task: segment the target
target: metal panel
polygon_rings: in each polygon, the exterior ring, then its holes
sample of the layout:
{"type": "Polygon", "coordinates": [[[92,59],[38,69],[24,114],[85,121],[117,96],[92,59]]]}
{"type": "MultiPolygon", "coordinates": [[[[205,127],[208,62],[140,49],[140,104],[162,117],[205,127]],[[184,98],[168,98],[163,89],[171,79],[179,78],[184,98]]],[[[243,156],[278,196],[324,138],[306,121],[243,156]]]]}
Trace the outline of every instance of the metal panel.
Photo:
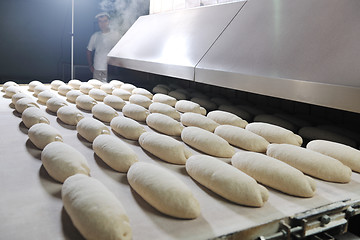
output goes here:
{"type": "Polygon", "coordinates": [[[170,76],[190,80],[194,80],[194,67],[244,4],[244,2],[237,2],[235,3],[222,5],[182,10],[173,12],[140,17],[111,51],[108,55],[109,64],[126,68],[170,76]]]}
{"type": "Polygon", "coordinates": [[[293,100],[356,112],[360,112],[360,1],[356,0],[252,0],[247,2],[238,14],[197,66],[195,72],[195,81],[293,100]]]}

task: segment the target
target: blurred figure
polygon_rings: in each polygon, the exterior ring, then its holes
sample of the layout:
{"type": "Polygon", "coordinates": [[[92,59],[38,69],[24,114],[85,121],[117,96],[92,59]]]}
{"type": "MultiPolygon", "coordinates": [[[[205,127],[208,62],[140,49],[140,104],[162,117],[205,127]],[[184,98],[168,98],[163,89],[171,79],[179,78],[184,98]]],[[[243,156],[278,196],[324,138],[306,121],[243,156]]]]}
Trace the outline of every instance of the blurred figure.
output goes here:
{"type": "Polygon", "coordinates": [[[87,47],[87,59],[90,71],[93,73],[93,78],[107,83],[107,74],[108,76],[107,67],[107,55],[119,40],[121,36],[118,32],[111,30],[109,26],[110,22],[110,18],[109,13],[103,12],[96,15],[95,17],[98,21],[99,27],[101,31],[95,32],[91,37],[89,43],[87,47]]]}

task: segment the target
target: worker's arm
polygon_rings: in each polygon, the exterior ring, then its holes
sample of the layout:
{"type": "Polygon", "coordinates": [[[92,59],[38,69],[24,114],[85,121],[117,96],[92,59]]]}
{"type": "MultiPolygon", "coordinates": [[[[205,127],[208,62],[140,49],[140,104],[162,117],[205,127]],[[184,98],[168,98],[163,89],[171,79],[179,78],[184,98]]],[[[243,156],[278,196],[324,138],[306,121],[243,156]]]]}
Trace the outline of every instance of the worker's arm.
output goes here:
{"type": "Polygon", "coordinates": [[[93,55],[92,53],[94,52],[87,50],[87,59],[89,68],[92,73],[94,72],[93,61],[93,55]]]}

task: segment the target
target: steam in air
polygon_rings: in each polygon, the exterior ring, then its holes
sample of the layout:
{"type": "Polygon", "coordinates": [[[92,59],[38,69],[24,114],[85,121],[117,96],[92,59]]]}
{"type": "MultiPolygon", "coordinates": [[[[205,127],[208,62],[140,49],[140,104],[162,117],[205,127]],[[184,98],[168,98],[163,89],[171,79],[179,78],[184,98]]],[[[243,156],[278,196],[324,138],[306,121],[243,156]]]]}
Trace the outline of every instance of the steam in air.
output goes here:
{"type": "Polygon", "coordinates": [[[102,11],[108,12],[111,17],[111,22],[110,26],[112,30],[119,32],[122,36],[128,30],[137,19],[140,16],[149,14],[149,5],[150,0],[102,0],[100,4],[102,11]]]}

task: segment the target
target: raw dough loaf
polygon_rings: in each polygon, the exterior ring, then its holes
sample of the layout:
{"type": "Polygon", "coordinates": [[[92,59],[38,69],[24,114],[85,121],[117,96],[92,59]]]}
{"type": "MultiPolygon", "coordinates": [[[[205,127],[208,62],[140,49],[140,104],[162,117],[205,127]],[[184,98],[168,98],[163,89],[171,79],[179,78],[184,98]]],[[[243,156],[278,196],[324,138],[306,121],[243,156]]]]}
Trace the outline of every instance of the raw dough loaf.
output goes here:
{"type": "Polygon", "coordinates": [[[44,167],[51,177],[58,181],[62,183],[69,177],[76,174],[81,174],[90,175],[90,169],[88,164],[84,156],[78,151],[74,148],[62,142],[52,142],[47,144],[41,153],[41,159],[44,167]]]}
{"type": "Polygon", "coordinates": [[[36,97],[37,97],[39,93],[47,90],[51,90],[49,88],[42,84],[43,85],[39,85],[34,88],[34,94],[32,94],[36,97]]]}
{"type": "Polygon", "coordinates": [[[268,192],[266,188],[260,185],[251,177],[232,166],[218,159],[204,155],[195,155],[190,157],[186,163],[186,170],[190,176],[201,184],[223,197],[235,203],[255,207],[262,207],[268,198],[268,192]]]}
{"type": "Polygon", "coordinates": [[[72,106],[64,106],[60,108],[59,108],[57,112],[57,116],[60,120],[66,124],[76,126],[79,121],[84,118],[84,116],[79,110],[72,106]]]}
{"type": "Polygon", "coordinates": [[[122,112],[124,116],[131,118],[137,121],[145,122],[146,121],[146,117],[149,115],[149,111],[145,108],[140,105],[128,103],[130,104],[127,104],[123,107],[122,112]]]}
{"type": "Polygon", "coordinates": [[[221,125],[231,125],[243,128],[245,128],[248,123],[248,122],[242,119],[236,115],[232,113],[224,111],[219,110],[215,110],[208,113],[207,116],[209,118],[221,125]]]}
{"type": "Polygon", "coordinates": [[[180,101],[176,102],[175,107],[176,110],[183,113],[188,112],[192,112],[202,114],[202,110],[200,109],[200,105],[196,103],[186,100],[178,100],[180,101]]]}
{"type": "Polygon", "coordinates": [[[143,88],[136,88],[132,90],[132,94],[135,95],[133,94],[137,94],[145,96],[150,99],[154,98],[153,97],[153,94],[149,91],[143,88]]]}
{"type": "Polygon", "coordinates": [[[76,129],[79,134],[85,139],[90,142],[93,142],[96,137],[102,134],[107,134],[109,136],[110,132],[107,126],[98,120],[91,118],[84,118],[80,120],[76,126],[76,129]]]}
{"type": "Polygon", "coordinates": [[[78,97],[82,95],[85,95],[79,90],[70,90],[70,91],[66,93],[66,97],[67,101],[72,102],[70,103],[75,103],[77,98],[78,97]]]}
{"type": "Polygon", "coordinates": [[[240,127],[229,125],[220,125],[215,129],[214,133],[219,136],[221,137],[231,144],[235,146],[249,151],[266,153],[267,147],[270,143],[262,137],[254,133],[240,127]]]}
{"type": "Polygon", "coordinates": [[[158,131],[167,135],[177,136],[181,136],[181,132],[184,127],[181,123],[166,115],[158,113],[152,113],[146,118],[146,122],[148,126],[158,131]]]}
{"type": "Polygon", "coordinates": [[[109,166],[115,170],[121,172],[127,172],[132,164],[138,161],[138,158],[136,154],[128,145],[118,138],[114,136],[110,135],[98,135],[93,142],[92,146],[95,153],[109,166]]]}
{"type": "Polygon", "coordinates": [[[38,101],[41,103],[47,104],[45,103],[51,98],[56,97],[56,95],[49,90],[47,90],[40,92],[38,95],[38,101]]]}
{"type": "Polygon", "coordinates": [[[307,140],[318,140],[316,139],[322,140],[326,140],[341,143],[355,148],[357,146],[356,141],[353,140],[345,136],[323,129],[315,127],[303,127],[298,132],[300,136],[307,140]]]}
{"type": "Polygon", "coordinates": [[[247,121],[247,122],[252,121],[253,117],[253,115],[246,111],[238,108],[234,106],[230,105],[220,105],[218,109],[219,110],[220,110],[232,113],[247,121]]]}
{"type": "Polygon", "coordinates": [[[170,96],[164,94],[158,93],[156,93],[153,97],[153,99],[152,97],[153,102],[157,102],[169,105],[173,107],[174,107],[177,101],[176,99],[170,96]]]}
{"type": "Polygon", "coordinates": [[[227,141],[211,132],[205,130],[197,127],[187,127],[182,130],[181,136],[182,140],[187,144],[207,154],[219,157],[230,158],[236,153],[233,147],[229,145],[227,141]]]}
{"type": "Polygon", "coordinates": [[[21,93],[22,91],[20,87],[18,86],[10,86],[6,88],[5,92],[5,96],[9,98],[12,98],[12,96],[18,93],[21,93]]]}
{"type": "Polygon", "coordinates": [[[57,129],[56,129],[48,124],[44,123],[39,123],[34,125],[29,129],[28,134],[30,140],[37,148],[42,149],[48,144],[55,141],[58,141],[63,142],[62,137],[57,129]]]}
{"type": "Polygon", "coordinates": [[[58,91],[58,89],[61,85],[65,85],[65,83],[61,80],[53,80],[50,84],[51,89],[52,89],[56,91],[58,91]]]}
{"type": "Polygon", "coordinates": [[[103,101],[103,100],[107,95],[108,94],[104,91],[100,89],[94,88],[89,91],[89,96],[93,98],[98,101],[103,101]]]}
{"type": "Polygon", "coordinates": [[[201,106],[209,111],[212,111],[218,108],[218,106],[213,102],[211,100],[197,97],[193,97],[192,99],[191,97],[191,101],[197,103],[201,106]]]}
{"type": "Polygon", "coordinates": [[[113,90],[112,95],[113,95],[117,96],[121,98],[125,101],[128,101],[130,96],[131,96],[131,93],[130,92],[120,88],[121,89],[117,88],[113,90]]]}
{"type": "Polygon", "coordinates": [[[99,181],[94,178],[81,174],[76,174],[76,175],[69,177],[64,183],[61,190],[64,207],[75,227],[77,228],[84,238],[89,240],[110,239],[128,240],[132,239],[132,232],[128,217],[121,203],[115,195],[110,191],[99,181]]]}
{"type": "Polygon", "coordinates": [[[97,104],[97,101],[95,100],[91,97],[87,95],[80,95],[82,96],[78,96],[75,101],[77,107],[84,110],[91,111],[93,107],[97,104]]]}
{"type": "Polygon", "coordinates": [[[60,98],[54,97],[52,98],[50,98],[46,103],[47,109],[52,112],[56,113],[58,110],[60,108],[64,106],[68,106],[68,103],[64,100],[60,98]]]}
{"type": "Polygon", "coordinates": [[[119,88],[127,91],[130,93],[132,93],[132,89],[133,90],[137,87],[132,84],[126,83],[125,83],[119,88]]]}
{"type": "Polygon", "coordinates": [[[43,85],[43,83],[39,81],[35,80],[33,81],[31,81],[28,85],[28,90],[32,92],[34,92],[35,87],[40,86],[38,85],[43,85]]]}
{"type": "Polygon", "coordinates": [[[138,94],[134,94],[129,97],[129,101],[130,103],[139,105],[145,108],[149,108],[150,104],[152,104],[152,100],[151,100],[147,97],[143,95],[138,94]]]}
{"type": "Polygon", "coordinates": [[[106,84],[101,85],[100,89],[107,93],[108,94],[112,94],[112,92],[115,88],[114,86],[108,83],[104,83],[106,84]]]}
{"type": "Polygon", "coordinates": [[[323,154],[334,158],[338,160],[344,164],[345,165],[351,168],[353,171],[360,172],[360,151],[356,149],[346,145],[334,142],[323,140],[313,140],[307,144],[306,148],[323,154]]]}
{"type": "Polygon", "coordinates": [[[16,82],[12,81],[8,81],[3,84],[2,92],[5,92],[6,89],[11,86],[15,86],[18,87],[19,86],[16,82]]]}
{"type": "Polygon", "coordinates": [[[339,161],[333,158],[311,150],[289,144],[269,144],[266,154],[282,161],[298,169],[304,173],[326,181],[344,183],[348,183],[351,179],[351,169],[343,164],[339,161]]]}
{"type": "Polygon", "coordinates": [[[169,93],[168,89],[161,86],[155,86],[152,90],[153,93],[158,94],[158,93],[161,94],[167,94],[169,93]]]}
{"type": "Polygon", "coordinates": [[[138,141],[141,147],[154,155],[162,160],[170,163],[179,164],[185,164],[186,161],[192,154],[185,146],[184,144],[177,140],[171,137],[164,135],[156,133],[150,132],[145,132],[140,136],[138,141]]]}
{"type": "Polygon", "coordinates": [[[61,85],[58,89],[58,93],[63,96],[66,96],[66,93],[72,90],[73,88],[67,85],[61,85]]]}
{"type": "Polygon", "coordinates": [[[34,125],[38,123],[43,123],[50,124],[50,121],[47,119],[44,111],[39,109],[39,108],[34,107],[30,107],[30,108],[25,109],[22,114],[22,120],[24,124],[27,128],[29,128],[34,125]]]}
{"type": "Polygon", "coordinates": [[[249,124],[248,124],[245,129],[250,131],[261,136],[271,143],[280,143],[278,144],[285,143],[300,146],[303,142],[301,137],[286,129],[278,126],[266,123],[254,122],[249,124]]]}
{"type": "Polygon", "coordinates": [[[287,121],[291,123],[297,127],[297,129],[306,126],[311,126],[311,123],[308,121],[298,116],[284,113],[275,113],[274,116],[276,116],[287,121]]]}
{"type": "Polygon", "coordinates": [[[103,83],[104,82],[99,81],[101,80],[95,79],[92,79],[88,80],[88,83],[90,84],[95,88],[100,89],[100,88],[103,83]]]}
{"type": "Polygon", "coordinates": [[[103,101],[106,105],[110,106],[115,109],[118,110],[122,110],[122,109],[125,105],[126,104],[124,100],[121,98],[117,96],[113,95],[107,95],[103,100],[103,101]]]}
{"type": "Polygon", "coordinates": [[[295,168],[283,162],[263,154],[251,152],[238,152],[232,157],[231,161],[232,165],[252,177],[258,182],[288,194],[301,197],[313,197],[316,189],[316,184],[314,180],[295,168]]]}
{"type": "Polygon", "coordinates": [[[215,128],[220,125],[208,117],[207,117],[200,114],[191,112],[186,112],[188,113],[183,113],[181,116],[181,123],[186,126],[193,126],[201,128],[211,132],[214,132],[215,128]]]}
{"type": "Polygon", "coordinates": [[[101,103],[94,105],[91,111],[92,111],[93,116],[102,121],[106,122],[110,122],[113,118],[118,116],[119,115],[117,111],[113,108],[103,103],[101,103]]]}
{"type": "Polygon", "coordinates": [[[149,107],[149,111],[152,113],[160,113],[168,116],[178,121],[180,121],[180,113],[174,108],[167,104],[158,102],[153,102],[149,107]]]}
{"type": "Polygon", "coordinates": [[[176,91],[171,91],[167,94],[172,97],[173,97],[178,100],[184,100],[188,99],[187,95],[185,93],[181,92],[174,90],[176,91]]]}
{"type": "Polygon", "coordinates": [[[116,88],[120,88],[124,83],[121,81],[117,80],[113,79],[115,80],[110,80],[112,81],[108,82],[116,88]]]}
{"type": "Polygon", "coordinates": [[[255,117],[253,121],[256,122],[262,122],[271,124],[282,127],[289,130],[293,132],[295,132],[297,131],[297,127],[293,124],[288,121],[274,115],[268,114],[262,114],[255,116],[255,117]]]}
{"type": "Polygon", "coordinates": [[[31,107],[35,107],[39,108],[39,105],[31,98],[22,98],[18,100],[15,104],[15,110],[16,108],[17,112],[22,113],[26,108],[31,107]]]}
{"type": "Polygon", "coordinates": [[[179,179],[169,171],[164,168],[149,163],[141,162],[137,162],[132,165],[127,173],[127,177],[130,185],[142,198],[159,211],[167,215],[178,218],[191,219],[197,218],[200,214],[200,207],[199,203],[192,193],[190,189],[179,179]]]}
{"type": "Polygon", "coordinates": [[[14,94],[12,97],[12,103],[15,105],[17,101],[23,98],[27,98],[31,99],[31,97],[27,94],[23,92],[21,92],[14,94]]]}
{"type": "Polygon", "coordinates": [[[69,81],[68,84],[69,86],[76,90],[79,90],[82,83],[81,81],[76,79],[73,79],[69,81]]]}
{"type": "Polygon", "coordinates": [[[80,89],[81,92],[85,94],[89,94],[89,91],[94,88],[94,86],[88,83],[82,83],[79,89],[80,89]]]}
{"type": "Polygon", "coordinates": [[[120,116],[112,119],[110,123],[112,130],[124,137],[128,139],[135,140],[137,141],[142,133],[146,132],[145,128],[133,119],[125,117],[120,117],[120,116]]]}

